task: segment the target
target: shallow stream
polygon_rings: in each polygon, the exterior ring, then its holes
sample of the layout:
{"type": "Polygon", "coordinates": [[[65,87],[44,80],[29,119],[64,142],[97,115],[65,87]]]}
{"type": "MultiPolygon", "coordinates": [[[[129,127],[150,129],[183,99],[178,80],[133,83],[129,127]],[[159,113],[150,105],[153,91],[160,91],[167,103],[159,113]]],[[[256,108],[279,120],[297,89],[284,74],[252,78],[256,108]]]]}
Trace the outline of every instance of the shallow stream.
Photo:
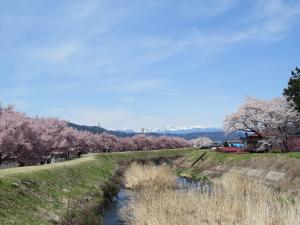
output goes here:
{"type": "MultiPolygon", "coordinates": [[[[120,212],[124,209],[134,196],[134,192],[130,190],[122,188],[121,188],[117,195],[116,195],[111,203],[106,209],[103,216],[103,220],[101,224],[99,225],[127,225],[126,221],[124,221],[122,217],[120,212]]],[[[209,184],[205,181],[196,181],[186,178],[178,177],[177,182],[177,190],[180,192],[194,191],[198,191],[202,193],[211,193],[213,189],[213,186],[209,184]]]]}

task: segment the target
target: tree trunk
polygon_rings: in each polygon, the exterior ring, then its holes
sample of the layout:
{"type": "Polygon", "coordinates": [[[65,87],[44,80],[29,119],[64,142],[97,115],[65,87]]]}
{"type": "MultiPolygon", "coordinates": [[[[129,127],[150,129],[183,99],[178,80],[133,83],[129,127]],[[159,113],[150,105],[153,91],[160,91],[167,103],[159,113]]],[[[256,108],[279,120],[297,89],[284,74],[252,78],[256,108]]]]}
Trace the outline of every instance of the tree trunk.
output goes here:
{"type": "Polygon", "coordinates": [[[288,142],[286,138],[285,139],[283,142],[283,146],[284,152],[289,152],[288,142]]]}

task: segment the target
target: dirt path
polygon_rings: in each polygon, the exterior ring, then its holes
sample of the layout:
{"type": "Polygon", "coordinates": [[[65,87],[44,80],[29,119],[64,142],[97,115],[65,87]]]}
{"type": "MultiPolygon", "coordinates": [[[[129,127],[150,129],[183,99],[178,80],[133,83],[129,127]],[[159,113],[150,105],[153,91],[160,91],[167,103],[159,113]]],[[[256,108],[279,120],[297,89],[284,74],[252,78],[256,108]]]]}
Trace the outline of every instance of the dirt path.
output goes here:
{"type": "Polygon", "coordinates": [[[76,159],[68,161],[50,164],[49,164],[34,166],[19,167],[13,168],[4,169],[0,170],[0,177],[1,177],[22,173],[34,172],[47,169],[51,169],[66,166],[73,166],[78,164],[81,163],[93,160],[95,159],[95,155],[94,154],[91,154],[87,155],[83,155],[80,159],[76,159]]]}

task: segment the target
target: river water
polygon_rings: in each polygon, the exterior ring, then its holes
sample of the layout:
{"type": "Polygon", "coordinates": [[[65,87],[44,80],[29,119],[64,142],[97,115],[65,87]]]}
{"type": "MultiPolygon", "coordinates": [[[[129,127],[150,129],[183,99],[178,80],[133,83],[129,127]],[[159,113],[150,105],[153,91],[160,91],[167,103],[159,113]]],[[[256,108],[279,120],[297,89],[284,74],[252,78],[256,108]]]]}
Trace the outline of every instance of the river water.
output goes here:
{"type": "Polygon", "coordinates": [[[103,217],[102,216],[103,219],[102,223],[99,225],[125,225],[127,224],[126,221],[125,222],[120,214],[121,210],[127,206],[128,202],[132,199],[133,195],[133,192],[127,189],[122,188],[114,198],[113,200],[105,210],[103,217]]]}
{"type": "MultiPolygon", "coordinates": [[[[103,220],[101,224],[99,225],[127,225],[126,220],[125,222],[120,214],[120,213],[127,205],[132,199],[134,194],[135,193],[127,189],[122,188],[114,198],[112,202],[106,209],[103,216],[103,220]]],[[[196,181],[186,178],[179,177],[177,180],[177,191],[182,192],[193,191],[197,191],[201,193],[211,193],[213,190],[213,186],[205,181],[196,181]]]]}

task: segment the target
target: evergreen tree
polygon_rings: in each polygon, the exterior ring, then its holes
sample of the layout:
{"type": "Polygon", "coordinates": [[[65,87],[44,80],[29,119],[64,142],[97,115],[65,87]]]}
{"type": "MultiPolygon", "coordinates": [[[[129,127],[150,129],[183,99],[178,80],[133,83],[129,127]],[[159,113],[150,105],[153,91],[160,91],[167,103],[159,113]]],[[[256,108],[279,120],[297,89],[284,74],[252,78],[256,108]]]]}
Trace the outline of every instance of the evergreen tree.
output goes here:
{"type": "Polygon", "coordinates": [[[300,111],[300,70],[297,66],[291,73],[291,78],[290,78],[288,83],[288,87],[284,89],[283,94],[283,95],[287,97],[288,101],[292,101],[291,100],[295,103],[296,107],[297,110],[300,111]]]}

